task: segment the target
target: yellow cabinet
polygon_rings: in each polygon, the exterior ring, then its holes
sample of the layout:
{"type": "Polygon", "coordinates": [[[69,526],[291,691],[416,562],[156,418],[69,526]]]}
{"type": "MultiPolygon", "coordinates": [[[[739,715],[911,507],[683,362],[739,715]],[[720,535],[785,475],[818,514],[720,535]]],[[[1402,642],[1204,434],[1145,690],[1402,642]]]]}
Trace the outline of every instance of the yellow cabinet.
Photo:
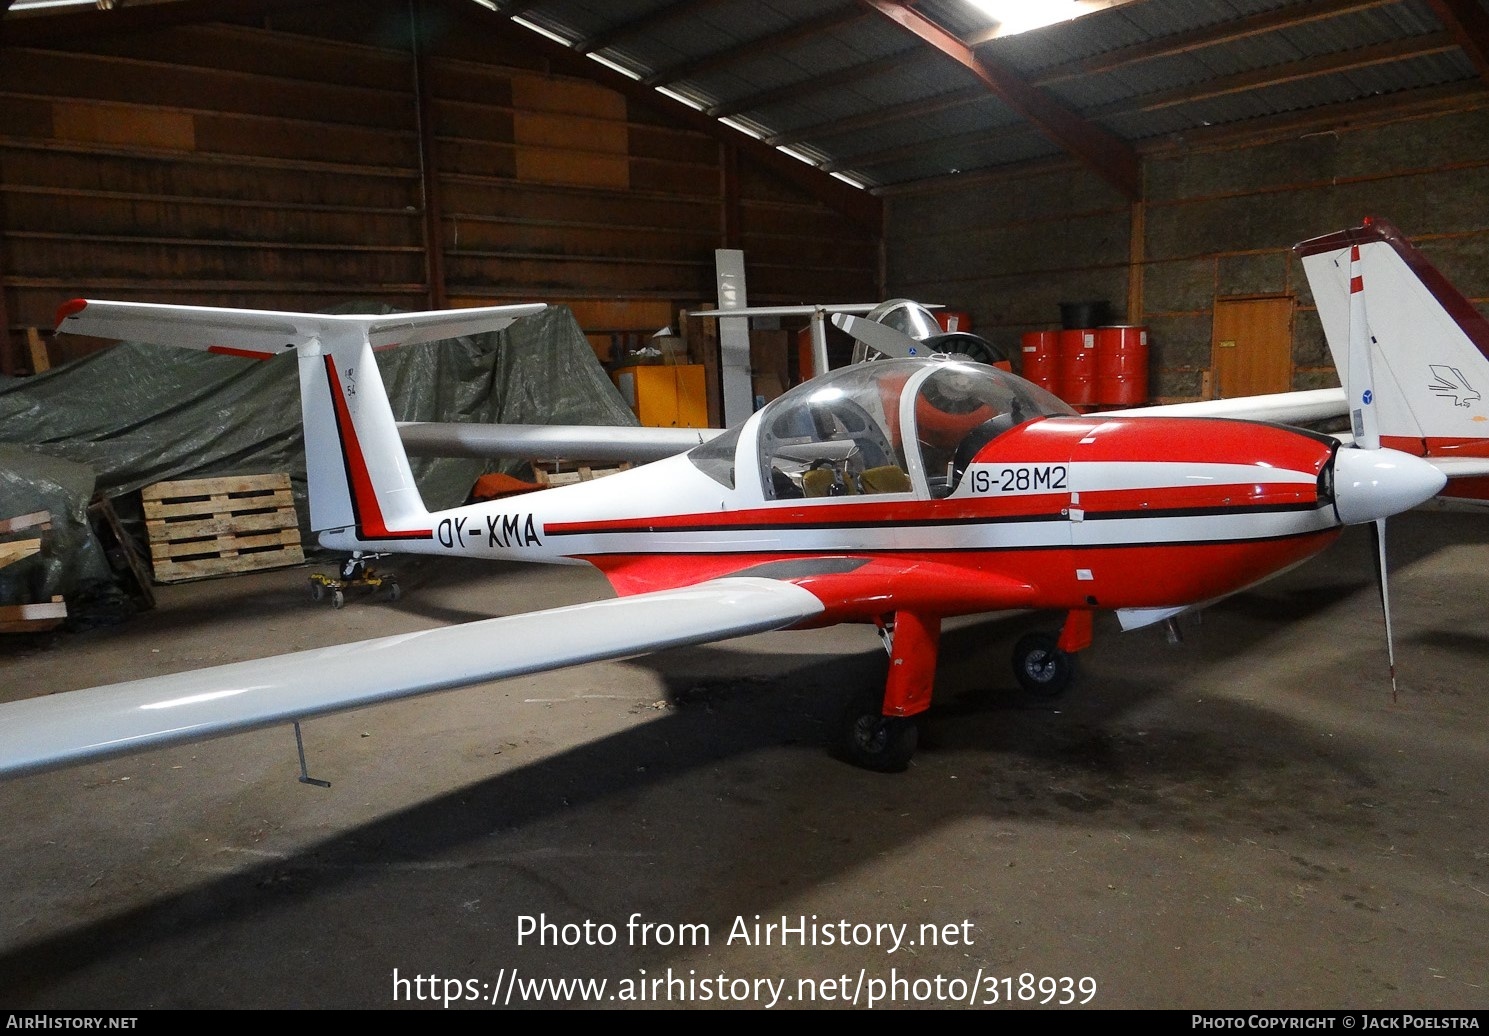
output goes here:
{"type": "Polygon", "coordinates": [[[684,365],[635,365],[616,369],[611,375],[620,392],[643,426],[654,427],[707,427],[707,405],[704,366],[700,364],[684,365]]]}

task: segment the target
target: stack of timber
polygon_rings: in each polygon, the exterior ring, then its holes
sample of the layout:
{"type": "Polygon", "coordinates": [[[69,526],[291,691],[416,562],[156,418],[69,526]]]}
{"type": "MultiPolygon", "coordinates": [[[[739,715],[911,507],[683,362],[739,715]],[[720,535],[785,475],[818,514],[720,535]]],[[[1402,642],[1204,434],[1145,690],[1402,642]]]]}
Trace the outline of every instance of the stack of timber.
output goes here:
{"type": "Polygon", "coordinates": [[[287,473],[195,479],[158,483],[141,490],[155,582],[169,583],[299,564],[304,561],[297,518],[287,473]]]}
{"type": "Polygon", "coordinates": [[[540,487],[547,488],[577,483],[615,474],[628,469],[631,465],[627,462],[615,467],[597,467],[589,465],[572,465],[560,463],[549,463],[545,466],[533,465],[535,480],[540,487]]]}
{"type": "MultiPolygon", "coordinates": [[[[0,606],[0,632],[9,633],[45,632],[61,624],[67,616],[66,604],[61,597],[54,597],[48,602],[0,606]]],[[[0,569],[37,554],[43,545],[39,535],[16,540],[0,541],[0,569]]],[[[41,532],[51,529],[51,514],[47,511],[40,511],[0,520],[0,535],[29,530],[41,532]]]]}

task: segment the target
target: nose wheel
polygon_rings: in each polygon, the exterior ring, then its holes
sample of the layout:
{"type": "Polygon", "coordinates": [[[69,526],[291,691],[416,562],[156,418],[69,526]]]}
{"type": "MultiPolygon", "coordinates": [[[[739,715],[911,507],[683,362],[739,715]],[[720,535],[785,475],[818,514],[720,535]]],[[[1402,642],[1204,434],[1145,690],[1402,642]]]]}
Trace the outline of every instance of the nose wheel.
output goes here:
{"type": "Polygon", "coordinates": [[[1074,678],[1076,670],[1076,657],[1074,653],[1059,650],[1058,638],[1054,633],[1028,633],[1016,643],[1012,658],[1014,675],[1020,686],[1033,695],[1049,698],[1055,697],[1067,690],[1074,678]]]}
{"type": "Polygon", "coordinates": [[[856,696],[844,711],[840,726],[839,745],[845,759],[854,765],[876,772],[899,772],[906,769],[918,745],[918,720],[914,717],[894,717],[882,715],[883,697],[877,694],[856,696]]]}

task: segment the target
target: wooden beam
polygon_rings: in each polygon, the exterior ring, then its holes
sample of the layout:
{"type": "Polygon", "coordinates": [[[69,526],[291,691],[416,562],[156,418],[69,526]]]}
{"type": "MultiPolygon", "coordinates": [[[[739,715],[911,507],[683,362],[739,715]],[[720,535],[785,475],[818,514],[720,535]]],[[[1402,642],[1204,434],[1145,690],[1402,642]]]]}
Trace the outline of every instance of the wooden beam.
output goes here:
{"type": "Polygon", "coordinates": [[[1482,80],[1489,84],[1489,15],[1477,0],[1427,0],[1428,4],[1476,68],[1482,80]]]}
{"type": "Polygon", "coordinates": [[[646,84],[653,87],[667,85],[701,72],[710,73],[761,54],[785,50],[802,41],[867,17],[869,13],[857,7],[848,7],[811,19],[790,25],[783,29],[743,42],[732,47],[663,69],[643,79],[646,84]]]}
{"type": "Polygon", "coordinates": [[[513,0],[505,5],[498,11],[501,15],[509,18],[519,16],[539,4],[543,0],[513,0]]]}
{"type": "Polygon", "coordinates": [[[722,208],[721,219],[722,241],[720,247],[728,249],[742,249],[740,184],[738,170],[738,152],[734,143],[720,143],[720,171],[722,208]]]}
{"type": "Polygon", "coordinates": [[[1167,135],[1143,142],[1143,155],[1161,155],[1175,150],[1250,145],[1295,138],[1300,133],[1346,130],[1388,121],[1485,107],[1489,105],[1489,87],[1476,79],[1368,97],[1321,107],[1188,130],[1178,135],[1167,135]]]}
{"type": "Polygon", "coordinates": [[[1400,0],[1306,0],[1277,10],[1267,11],[1226,22],[1168,35],[1044,69],[1030,80],[1035,86],[1046,86],[1083,76],[1108,72],[1137,63],[1192,52],[1342,15],[1392,4],[1400,0]]]}
{"type": "Polygon", "coordinates": [[[919,140],[889,148],[883,148],[845,155],[834,159],[822,167],[830,172],[876,167],[903,160],[930,156],[967,145],[975,144],[993,139],[1001,139],[1013,133],[1033,133],[1032,129],[1021,123],[997,132],[984,129],[930,139],[919,140]]]}
{"type": "Polygon", "coordinates": [[[409,0],[410,47],[413,63],[413,77],[419,145],[418,149],[426,272],[430,310],[445,309],[447,302],[441,186],[437,159],[438,153],[435,120],[428,79],[423,27],[413,0],[409,0]]]}
{"type": "Polygon", "coordinates": [[[806,140],[815,140],[877,127],[889,122],[924,117],[987,98],[987,90],[978,85],[884,108],[871,110],[857,116],[829,120],[793,130],[767,136],[765,141],[774,146],[791,144],[806,140]]]}
{"type": "Polygon", "coordinates": [[[46,343],[36,328],[29,326],[26,330],[26,336],[32,374],[40,374],[52,368],[46,343]]]}
{"type": "Polygon", "coordinates": [[[1168,90],[1159,91],[1097,106],[1090,111],[1093,116],[1102,117],[1125,112],[1153,111],[1215,97],[1261,89],[1271,86],[1453,50],[1458,46],[1449,33],[1438,32],[1312,57],[1299,61],[1265,67],[1168,90]]]}
{"type": "Polygon", "coordinates": [[[662,23],[692,14],[709,6],[722,2],[722,0],[674,0],[674,2],[658,8],[647,14],[628,20],[579,42],[573,48],[581,55],[605,49],[621,39],[643,33],[662,23]]]}
{"type": "Polygon", "coordinates": [[[57,41],[76,42],[101,36],[153,31],[180,25],[260,16],[283,10],[302,10],[308,7],[333,5],[347,0],[174,0],[168,3],[147,4],[106,11],[93,8],[38,17],[7,19],[0,23],[0,45],[31,45],[57,41]]]}
{"type": "Polygon", "coordinates": [[[980,57],[962,41],[915,10],[893,0],[859,0],[967,69],[995,96],[1047,138],[1077,158],[1085,166],[1134,201],[1141,197],[1141,177],[1137,154],[1127,143],[1095,124],[1091,123],[1047,94],[1035,88],[1011,69],[980,57]]]}
{"type": "MultiPolygon", "coordinates": [[[[1030,79],[1031,86],[1044,87],[1088,75],[1104,73],[1144,61],[1180,54],[1255,36],[1280,29],[1399,2],[1395,0],[1312,0],[1280,10],[1267,12],[1223,24],[1172,35],[1051,67],[1030,79]]],[[[919,118],[977,101],[988,93],[979,85],[865,113],[859,116],[827,121],[765,137],[769,144],[784,145],[861,130],[897,120],[919,118]]],[[[974,36],[967,41],[972,47],[995,37],[991,32],[983,39],[974,36]]]]}
{"type": "MultiPolygon", "coordinates": [[[[758,92],[707,109],[707,114],[715,118],[726,117],[761,108],[783,101],[825,91],[896,69],[898,64],[906,55],[896,55],[891,59],[877,59],[846,67],[823,75],[758,92]]],[[[908,56],[914,57],[913,49],[908,56]]]]}
{"type": "MultiPolygon", "coordinates": [[[[807,193],[817,201],[861,225],[876,237],[882,232],[883,207],[878,197],[838,180],[827,173],[788,156],[756,138],[727,127],[705,113],[670,98],[645,84],[608,68],[538,34],[524,32],[523,45],[543,58],[553,72],[597,82],[637,103],[667,113],[673,121],[718,140],[734,144],[740,154],[807,193]]],[[[489,25],[498,25],[508,32],[510,23],[499,14],[467,0],[442,0],[445,8],[458,17],[489,25]]]]}

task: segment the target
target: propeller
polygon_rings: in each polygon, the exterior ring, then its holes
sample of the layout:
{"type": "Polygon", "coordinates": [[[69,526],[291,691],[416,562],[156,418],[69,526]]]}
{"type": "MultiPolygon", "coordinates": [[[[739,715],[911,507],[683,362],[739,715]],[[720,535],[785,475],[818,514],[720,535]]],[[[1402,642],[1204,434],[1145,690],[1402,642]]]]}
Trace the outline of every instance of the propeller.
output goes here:
{"type": "MultiPolygon", "coordinates": [[[[831,317],[833,324],[847,333],[869,350],[882,355],[892,357],[911,357],[930,354],[918,340],[897,329],[868,318],[845,313],[834,313],[831,317]]],[[[855,353],[855,362],[868,358],[855,353]]]]}
{"type": "MultiPolygon", "coordinates": [[[[1371,341],[1367,319],[1359,245],[1351,245],[1349,292],[1350,303],[1348,368],[1345,373],[1346,397],[1349,401],[1354,448],[1380,450],[1380,437],[1374,390],[1371,341]]],[[[1397,701],[1398,694],[1389,593],[1385,534],[1386,520],[1384,516],[1374,519],[1372,529],[1377,577],[1384,618],[1393,701],[1397,701]]]]}

